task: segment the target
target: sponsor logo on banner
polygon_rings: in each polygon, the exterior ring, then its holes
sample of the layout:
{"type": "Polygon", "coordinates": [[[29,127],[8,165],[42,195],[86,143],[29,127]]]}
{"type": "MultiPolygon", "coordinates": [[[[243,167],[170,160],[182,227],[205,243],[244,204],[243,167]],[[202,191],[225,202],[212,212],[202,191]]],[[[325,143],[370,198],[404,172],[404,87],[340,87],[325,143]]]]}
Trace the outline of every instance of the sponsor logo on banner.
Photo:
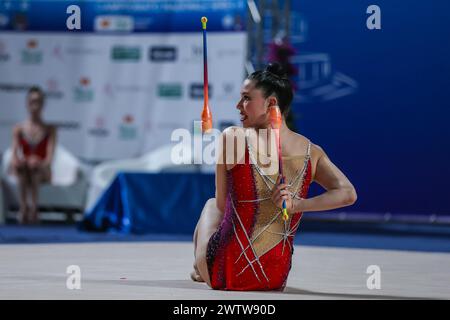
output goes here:
{"type": "Polygon", "coordinates": [[[60,88],[59,82],[54,78],[51,78],[47,80],[46,85],[46,93],[45,91],[46,98],[61,99],[62,99],[64,95],[60,88]]]}
{"type": "Polygon", "coordinates": [[[59,131],[61,129],[67,131],[75,130],[79,130],[80,128],[80,124],[79,122],[69,121],[59,122],[52,121],[51,124],[58,128],[59,131]]]}
{"type": "Polygon", "coordinates": [[[188,52],[186,52],[186,56],[183,55],[183,63],[193,63],[198,62],[196,63],[201,63],[203,58],[203,49],[201,45],[194,44],[189,48],[189,52],[188,50],[184,50],[188,52]]]}
{"type": "Polygon", "coordinates": [[[235,88],[235,84],[231,82],[227,82],[229,83],[223,83],[222,87],[223,91],[224,94],[229,96],[232,95],[233,92],[235,88]]]}
{"type": "MultiPolygon", "coordinates": [[[[203,83],[191,83],[189,89],[189,95],[191,99],[203,99],[203,93],[204,87],[203,83]]],[[[212,98],[212,85],[210,84],[208,84],[208,94],[209,98],[212,98]]]]}
{"type": "Polygon", "coordinates": [[[307,41],[308,29],[308,22],[305,16],[301,14],[298,12],[292,11],[290,14],[290,37],[291,43],[302,43],[307,41]]]}
{"type": "MultiPolygon", "coordinates": [[[[46,82],[44,90],[45,92],[46,98],[51,99],[59,99],[63,98],[64,94],[59,87],[59,82],[53,78],[49,78],[46,82]]],[[[10,93],[15,92],[19,93],[20,92],[26,93],[33,85],[27,84],[16,84],[4,83],[0,83],[0,91],[8,92],[10,93]]]]}
{"type": "Polygon", "coordinates": [[[300,89],[298,93],[294,97],[294,102],[308,102],[327,101],[355,93],[358,88],[358,83],[353,79],[340,72],[332,71],[330,56],[325,53],[309,53],[294,56],[292,60],[298,67],[299,73],[297,85],[300,89]]]}
{"type": "Polygon", "coordinates": [[[120,93],[133,94],[147,93],[149,94],[154,92],[154,88],[150,86],[131,84],[112,84],[108,82],[104,85],[103,90],[103,92],[105,96],[112,99],[116,97],[116,95],[120,93]]]}
{"type": "Polygon", "coordinates": [[[159,97],[170,98],[181,98],[182,96],[182,85],[179,83],[167,83],[163,84],[159,83],[157,89],[158,90],[157,94],[159,97]]]}
{"type": "Polygon", "coordinates": [[[87,47],[69,46],[71,47],[67,47],[64,52],[68,55],[80,56],[87,55],[99,55],[103,54],[103,49],[97,47],[97,48],[92,47],[92,48],[87,47]]]}
{"type": "Polygon", "coordinates": [[[202,59],[203,57],[203,47],[199,45],[192,45],[191,50],[192,57],[193,57],[197,59],[202,59]]]}
{"type": "Polygon", "coordinates": [[[172,62],[176,60],[177,58],[177,48],[172,46],[154,46],[149,49],[149,60],[153,61],[154,62],[172,62]]]}
{"type": "Polygon", "coordinates": [[[130,32],[134,30],[134,20],[132,16],[118,15],[102,15],[95,17],[94,25],[94,30],[100,32],[130,32]]]}
{"type": "Polygon", "coordinates": [[[31,86],[28,84],[20,84],[4,83],[0,83],[0,91],[11,92],[26,92],[31,86]]]}
{"type": "Polygon", "coordinates": [[[94,126],[88,129],[88,134],[95,137],[103,138],[109,136],[110,132],[109,131],[106,127],[105,122],[105,118],[101,116],[97,116],[95,119],[95,121],[94,126]]]}
{"type": "Polygon", "coordinates": [[[224,29],[228,30],[232,30],[239,31],[243,29],[243,25],[242,18],[239,14],[234,15],[228,14],[222,18],[222,25],[224,29]]]}
{"type": "Polygon", "coordinates": [[[136,62],[140,60],[141,56],[141,49],[138,47],[134,47],[119,45],[112,47],[111,52],[111,59],[114,61],[131,61],[136,62]]]}
{"type": "Polygon", "coordinates": [[[222,24],[224,28],[229,30],[230,29],[233,27],[234,23],[234,17],[228,14],[222,18],[222,24]]]}
{"type": "Polygon", "coordinates": [[[220,85],[221,86],[215,87],[217,88],[215,96],[215,99],[223,101],[226,100],[233,101],[234,99],[238,99],[240,93],[236,91],[237,87],[234,83],[230,82],[225,82],[220,85]]]}
{"type": "Polygon", "coordinates": [[[86,77],[82,77],[81,79],[80,77],[79,85],[74,88],[74,100],[77,102],[89,102],[93,100],[94,98],[94,92],[92,88],[90,86],[90,79],[86,77]]]}
{"type": "MultiPolygon", "coordinates": [[[[331,57],[328,53],[316,52],[308,52],[291,56],[291,61],[298,70],[298,75],[295,82],[297,89],[294,98],[294,103],[314,103],[328,101],[353,94],[358,91],[359,85],[357,81],[341,72],[336,71],[332,66],[331,57]]],[[[294,12],[291,17],[291,43],[302,43],[307,41],[309,28],[307,19],[302,15],[294,12]]]]}
{"type": "Polygon", "coordinates": [[[6,62],[10,59],[10,55],[7,50],[6,45],[3,41],[0,40],[0,63],[2,62],[6,62]]]}
{"type": "Polygon", "coordinates": [[[42,62],[43,56],[43,52],[39,49],[39,45],[38,41],[34,39],[29,39],[26,45],[26,48],[21,51],[21,60],[23,64],[31,65],[35,64],[39,64],[42,62]]]}
{"type": "Polygon", "coordinates": [[[122,122],[119,127],[119,138],[123,140],[131,140],[136,139],[137,135],[137,128],[135,124],[134,123],[134,119],[132,115],[127,114],[123,117],[122,122]]]}

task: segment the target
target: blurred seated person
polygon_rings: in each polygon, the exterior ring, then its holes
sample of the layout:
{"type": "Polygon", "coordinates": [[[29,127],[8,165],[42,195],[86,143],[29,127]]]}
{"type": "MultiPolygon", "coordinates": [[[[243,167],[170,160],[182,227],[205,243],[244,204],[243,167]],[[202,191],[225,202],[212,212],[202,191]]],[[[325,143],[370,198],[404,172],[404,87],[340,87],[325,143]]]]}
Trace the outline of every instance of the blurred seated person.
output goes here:
{"type": "Polygon", "coordinates": [[[44,92],[38,86],[32,86],[27,93],[27,103],[28,119],[23,122],[16,125],[13,130],[12,157],[11,165],[12,173],[18,178],[20,197],[19,213],[18,220],[20,224],[35,224],[39,222],[38,211],[38,189],[40,184],[51,182],[51,165],[54,153],[56,138],[56,128],[45,123],[42,118],[42,114],[45,98],[44,92]],[[28,205],[28,196],[31,196],[31,206],[28,205]]]}

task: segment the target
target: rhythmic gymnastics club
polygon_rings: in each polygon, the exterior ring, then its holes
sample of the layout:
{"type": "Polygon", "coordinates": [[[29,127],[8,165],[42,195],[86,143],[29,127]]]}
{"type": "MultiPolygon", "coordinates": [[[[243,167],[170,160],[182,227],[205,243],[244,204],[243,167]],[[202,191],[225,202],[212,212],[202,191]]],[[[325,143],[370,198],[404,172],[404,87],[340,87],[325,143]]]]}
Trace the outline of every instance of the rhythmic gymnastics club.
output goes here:
{"type": "Polygon", "coordinates": [[[209,107],[208,98],[208,80],[207,57],[207,48],[206,29],[207,17],[203,17],[201,18],[203,33],[203,54],[204,76],[204,103],[202,112],[201,116],[202,126],[202,132],[209,132],[212,128],[212,115],[209,107]]]}
{"type": "MultiPolygon", "coordinates": [[[[281,175],[281,181],[282,185],[284,183],[283,170],[282,160],[281,147],[281,142],[280,131],[282,123],[282,118],[280,110],[278,106],[272,106],[270,110],[270,120],[272,128],[275,132],[277,142],[278,146],[279,170],[279,175],[281,175]]],[[[283,221],[287,221],[289,217],[287,210],[286,204],[286,200],[283,200],[282,206],[283,210],[283,221]]]]}

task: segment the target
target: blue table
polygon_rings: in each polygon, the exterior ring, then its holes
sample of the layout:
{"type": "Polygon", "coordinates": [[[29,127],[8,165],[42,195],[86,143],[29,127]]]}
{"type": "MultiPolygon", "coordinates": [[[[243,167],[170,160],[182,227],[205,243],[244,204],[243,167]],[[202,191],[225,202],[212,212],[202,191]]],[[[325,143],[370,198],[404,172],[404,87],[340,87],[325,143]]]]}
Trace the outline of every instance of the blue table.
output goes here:
{"type": "Polygon", "coordinates": [[[119,173],[108,188],[99,199],[91,211],[87,212],[79,227],[84,230],[103,231],[113,230],[118,232],[139,234],[150,233],[193,233],[196,224],[206,201],[215,195],[215,185],[214,174],[188,173],[163,173],[159,174],[143,173],[119,173]]]}

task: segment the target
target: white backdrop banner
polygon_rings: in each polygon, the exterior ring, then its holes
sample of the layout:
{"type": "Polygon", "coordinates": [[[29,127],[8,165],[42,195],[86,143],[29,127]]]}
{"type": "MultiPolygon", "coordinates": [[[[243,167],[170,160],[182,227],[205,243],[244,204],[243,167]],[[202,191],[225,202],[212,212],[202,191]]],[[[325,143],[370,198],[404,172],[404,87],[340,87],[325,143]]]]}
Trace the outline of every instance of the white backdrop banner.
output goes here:
{"type": "Polygon", "coordinates": [[[215,128],[222,128],[240,121],[235,107],[244,75],[244,63],[246,55],[246,34],[242,25],[245,7],[242,1],[86,1],[81,5],[82,22],[80,31],[66,31],[66,7],[77,2],[55,1],[31,1],[23,14],[24,18],[18,19],[13,7],[0,9],[0,151],[10,146],[12,125],[26,118],[26,92],[31,85],[41,85],[47,96],[44,116],[47,121],[58,125],[58,140],[76,155],[87,160],[98,161],[137,156],[169,143],[172,131],[183,127],[193,132],[193,122],[199,120],[203,105],[203,60],[202,37],[200,17],[208,15],[208,61],[210,88],[210,102],[215,128]],[[38,18],[46,9],[51,18],[41,22],[38,18]],[[113,29],[116,24],[132,26],[123,30],[113,29]],[[143,4],[159,4],[158,10],[152,10],[143,4]],[[170,2],[173,6],[162,6],[170,2]]]}

